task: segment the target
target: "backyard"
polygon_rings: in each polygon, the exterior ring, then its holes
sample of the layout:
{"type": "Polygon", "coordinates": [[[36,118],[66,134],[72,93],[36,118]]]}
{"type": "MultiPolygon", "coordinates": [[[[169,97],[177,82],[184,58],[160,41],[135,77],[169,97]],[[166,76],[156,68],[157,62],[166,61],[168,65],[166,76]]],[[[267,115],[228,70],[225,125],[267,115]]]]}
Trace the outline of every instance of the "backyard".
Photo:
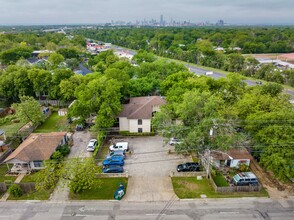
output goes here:
{"type": "Polygon", "coordinates": [[[50,117],[46,119],[46,121],[35,130],[34,133],[44,133],[55,132],[68,131],[69,129],[69,125],[67,121],[67,117],[65,116],[60,116],[59,117],[58,112],[53,112],[50,117]]]}
{"type": "Polygon", "coordinates": [[[259,192],[245,192],[223,193],[219,193],[214,191],[213,187],[208,179],[203,178],[203,179],[198,181],[196,177],[173,177],[172,180],[173,187],[176,194],[180,199],[197,198],[201,198],[201,195],[205,194],[207,198],[224,198],[245,197],[268,197],[268,192],[263,189],[259,192]]]}

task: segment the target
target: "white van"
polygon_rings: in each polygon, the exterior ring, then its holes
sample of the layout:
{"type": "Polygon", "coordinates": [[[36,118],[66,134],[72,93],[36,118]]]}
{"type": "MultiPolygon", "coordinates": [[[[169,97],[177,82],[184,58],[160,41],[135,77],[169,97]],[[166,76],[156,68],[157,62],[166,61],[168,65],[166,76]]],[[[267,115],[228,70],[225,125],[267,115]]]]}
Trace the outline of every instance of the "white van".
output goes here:
{"type": "Polygon", "coordinates": [[[119,142],[115,144],[110,146],[109,149],[109,151],[112,151],[110,152],[118,150],[128,151],[129,149],[128,142],[119,142]]]}

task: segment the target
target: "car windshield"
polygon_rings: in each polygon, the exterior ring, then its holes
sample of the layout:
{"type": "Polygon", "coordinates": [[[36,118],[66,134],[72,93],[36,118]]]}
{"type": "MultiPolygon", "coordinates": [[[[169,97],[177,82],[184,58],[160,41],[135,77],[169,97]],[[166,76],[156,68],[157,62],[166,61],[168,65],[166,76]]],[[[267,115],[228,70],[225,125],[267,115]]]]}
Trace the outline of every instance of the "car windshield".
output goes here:
{"type": "Polygon", "coordinates": [[[241,179],[238,174],[233,177],[237,182],[241,179]]]}
{"type": "Polygon", "coordinates": [[[188,167],[186,166],[188,165],[184,164],[181,166],[185,169],[188,167]]]}

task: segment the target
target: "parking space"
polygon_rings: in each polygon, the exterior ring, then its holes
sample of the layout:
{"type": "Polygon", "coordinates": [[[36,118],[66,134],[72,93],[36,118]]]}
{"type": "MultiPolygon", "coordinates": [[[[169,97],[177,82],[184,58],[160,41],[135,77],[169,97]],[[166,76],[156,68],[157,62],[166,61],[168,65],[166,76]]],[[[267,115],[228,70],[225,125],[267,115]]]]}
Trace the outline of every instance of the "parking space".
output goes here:
{"type": "Polygon", "coordinates": [[[124,199],[128,201],[166,201],[177,198],[174,193],[170,177],[169,178],[170,171],[176,171],[176,166],[180,163],[187,162],[190,158],[175,154],[169,154],[168,152],[172,147],[164,143],[163,138],[158,136],[153,137],[140,137],[125,139],[124,140],[129,142],[130,149],[131,153],[127,155],[125,162],[125,169],[129,174],[128,190],[124,199]]]}

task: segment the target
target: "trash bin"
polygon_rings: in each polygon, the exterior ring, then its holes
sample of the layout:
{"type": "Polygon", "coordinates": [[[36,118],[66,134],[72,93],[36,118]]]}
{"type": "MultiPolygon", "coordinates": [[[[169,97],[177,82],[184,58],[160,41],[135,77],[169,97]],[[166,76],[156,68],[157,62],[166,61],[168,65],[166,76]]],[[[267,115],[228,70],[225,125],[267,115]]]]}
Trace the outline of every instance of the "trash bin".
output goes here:
{"type": "Polygon", "coordinates": [[[124,190],[124,186],[121,182],[119,185],[119,187],[114,194],[114,199],[117,200],[121,200],[125,193],[124,190]]]}

